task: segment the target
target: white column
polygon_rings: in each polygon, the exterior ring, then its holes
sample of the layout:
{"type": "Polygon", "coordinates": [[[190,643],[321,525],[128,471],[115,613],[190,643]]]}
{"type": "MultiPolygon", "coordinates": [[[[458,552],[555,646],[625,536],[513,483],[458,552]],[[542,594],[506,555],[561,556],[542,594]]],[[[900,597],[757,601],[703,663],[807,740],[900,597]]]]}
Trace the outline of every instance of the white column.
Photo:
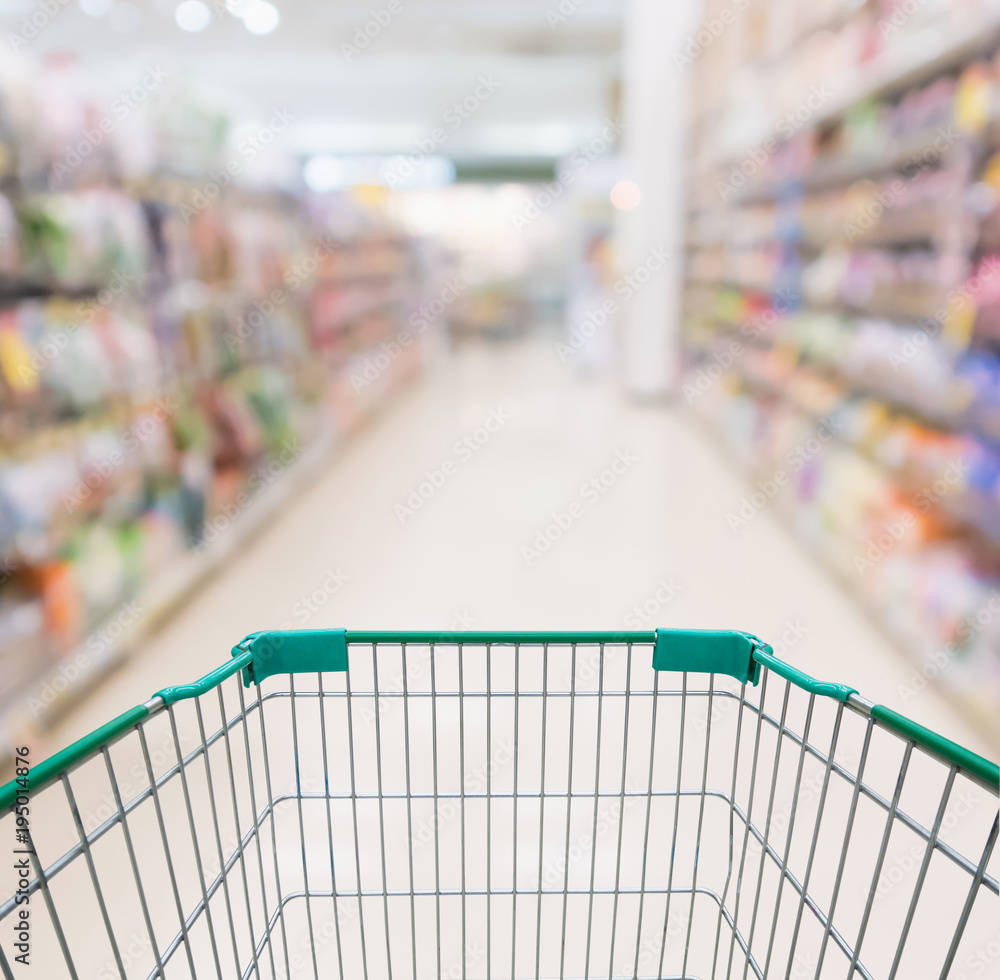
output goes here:
{"type": "Polygon", "coordinates": [[[623,53],[624,176],[638,184],[643,198],[633,211],[620,212],[617,231],[620,274],[630,273],[647,261],[655,249],[668,252],[666,265],[638,289],[622,310],[622,371],[626,389],[639,398],[665,397],[675,388],[678,378],[683,265],[684,189],[690,70],[677,65],[673,53],[682,51],[697,22],[701,7],[700,0],[626,0],[623,53]]]}

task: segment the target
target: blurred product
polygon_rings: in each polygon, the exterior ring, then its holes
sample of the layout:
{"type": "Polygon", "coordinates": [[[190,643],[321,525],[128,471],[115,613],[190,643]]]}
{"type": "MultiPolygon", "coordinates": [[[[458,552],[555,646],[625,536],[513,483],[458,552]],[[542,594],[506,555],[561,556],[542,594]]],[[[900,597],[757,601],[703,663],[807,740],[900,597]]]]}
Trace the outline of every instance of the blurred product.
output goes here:
{"type": "Polygon", "coordinates": [[[718,96],[717,74],[732,75],[735,56],[758,84],[727,100],[695,105],[697,141],[689,217],[685,392],[689,403],[712,420],[753,475],[756,491],[730,520],[737,534],[770,501],[912,655],[917,670],[952,694],[989,729],[1000,731],[1000,378],[1000,156],[1000,66],[997,17],[988,3],[908,8],[886,3],[830,10],[787,47],[776,41],[785,4],[766,3],[757,33],[734,30],[698,62],[695,98],[718,96]],[[815,81],[819,94],[803,108],[781,102],[794,75],[802,92],[815,81]],[[854,78],[835,98],[820,80],[854,78]],[[755,130],[745,120],[779,119],[774,130],[755,130]],[[932,33],[934,58],[921,55],[932,33]]]}
{"type": "Polygon", "coordinates": [[[24,726],[10,714],[19,704],[30,724],[90,683],[126,649],[128,632],[152,619],[198,580],[266,510],[271,486],[298,478],[323,458],[421,364],[425,329],[404,337],[410,315],[430,288],[418,241],[403,234],[376,208],[343,195],[322,207],[265,184],[217,178],[230,120],[183,89],[150,113],[157,123],[122,147],[113,138],[83,152],[95,119],[112,118],[111,109],[90,99],[85,79],[57,60],[41,68],[25,62],[0,79],[0,374],[0,647],[4,679],[0,692],[0,727],[24,726]]]}

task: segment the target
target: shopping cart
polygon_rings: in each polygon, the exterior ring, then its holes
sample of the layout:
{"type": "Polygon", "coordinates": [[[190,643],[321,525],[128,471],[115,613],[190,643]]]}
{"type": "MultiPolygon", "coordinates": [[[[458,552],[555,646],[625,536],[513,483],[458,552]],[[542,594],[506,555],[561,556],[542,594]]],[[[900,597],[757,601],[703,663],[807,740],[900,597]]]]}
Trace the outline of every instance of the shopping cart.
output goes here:
{"type": "Polygon", "coordinates": [[[5,978],[349,978],[353,980],[505,978],[944,978],[998,976],[997,766],[841,685],[819,682],[776,658],[769,646],[747,633],[667,630],[617,633],[397,633],[329,630],[254,633],[234,648],[232,660],[194,684],[166,689],[44,762],[23,749],[21,778],[0,789],[0,837],[20,863],[0,905],[0,967],[5,978]]]}

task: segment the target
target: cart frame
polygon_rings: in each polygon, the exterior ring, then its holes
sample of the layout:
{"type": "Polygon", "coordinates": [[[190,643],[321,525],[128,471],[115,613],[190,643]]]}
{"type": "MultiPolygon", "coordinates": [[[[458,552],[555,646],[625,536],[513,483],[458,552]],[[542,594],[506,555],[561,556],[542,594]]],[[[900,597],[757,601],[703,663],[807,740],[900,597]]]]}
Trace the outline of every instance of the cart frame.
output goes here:
{"type": "MultiPolygon", "coordinates": [[[[372,943],[370,906],[364,900],[378,900],[383,905],[387,976],[392,977],[391,949],[398,943],[390,934],[390,901],[409,901],[414,980],[418,973],[416,962],[418,941],[415,912],[417,898],[435,902],[437,931],[436,975],[444,979],[441,957],[441,899],[461,898],[462,951],[461,978],[467,978],[466,931],[466,901],[484,897],[488,911],[492,902],[511,902],[511,930],[510,967],[508,973],[491,972],[496,943],[490,949],[492,920],[486,912],[486,976],[552,976],[539,970],[543,939],[542,920],[543,897],[563,898],[560,975],[563,979],[566,959],[567,902],[578,892],[570,887],[570,871],[565,867],[562,882],[550,888],[544,888],[541,839],[547,801],[563,797],[566,810],[566,854],[570,847],[570,814],[576,795],[592,800],[595,834],[599,799],[618,795],[622,809],[630,799],[645,801],[645,829],[641,881],[636,888],[623,884],[621,867],[624,818],[617,820],[617,871],[613,890],[595,888],[598,846],[595,835],[591,860],[584,977],[596,975],[591,963],[595,895],[614,897],[611,931],[611,965],[604,975],[641,977],[640,962],[643,903],[655,895],[666,900],[657,972],[647,974],[662,978],[671,899],[684,895],[689,904],[682,972],[686,978],[696,899],[707,896],[717,903],[719,914],[711,976],[724,968],[726,975],[770,977],[772,961],[785,979],[792,976],[794,948],[807,910],[824,929],[815,975],[820,976],[828,949],[837,948],[848,962],[848,975],[877,980],[861,960],[862,947],[876,900],[876,891],[894,829],[903,827],[923,842],[923,853],[892,964],[885,976],[890,980],[898,973],[932,857],[939,855],[969,879],[967,893],[940,968],[934,967],[934,975],[946,978],[953,967],[963,934],[977,903],[996,900],[1000,893],[996,876],[988,871],[998,832],[998,819],[994,819],[978,853],[963,854],[941,839],[949,797],[959,777],[997,797],[1000,793],[1000,770],[997,765],[884,706],[870,702],[847,685],[819,681],[777,658],[770,647],[756,636],[736,631],[694,631],[686,630],[558,632],[411,632],[315,630],[307,631],[268,631],[251,634],[233,648],[231,660],[194,683],[164,689],[31,769],[30,775],[0,787],[0,827],[8,828],[17,820],[18,802],[28,803],[48,787],[61,784],[72,812],[79,838],[76,844],[44,866],[31,843],[30,852],[32,875],[25,888],[28,897],[40,893],[70,977],[80,980],[68,939],[52,894],[52,881],[81,858],[85,862],[113,953],[114,969],[122,978],[140,975],[130,971],[118,941],[95,863],[94,846],[112,830],[123,832],[155,963],[150,971],[143,969],[142,976],[167,978],[172,956],[184,949],[191,976],[288,977],[292,972],[285,932],[285,909],[292,898],[303,898],[307,910],[311,953],[303,974],[319,977],[312,905],[320,899],[333,898],[337,956],[344,977],[338,901],[353,900],[357,903],[364,976],[381,971],[366,948],[372,943]],[[384,807],[397,798],[382,786],[383,768],[380,706],[393,697],[402,699],[404,713],[422,697],[429,698],[433,715],[433,792],[429,795],[435,812],[433,825],[435,881],[425,889],[415,887],[412,806],[421,796],[410,785],[410,714],[406,714],[406,792],[398,797],[406,802],[409,824],[409,888],[399,890],[388,886],[384,807]],[[164,787],[179,776],[182,784],[188,823],[195,848],[201,896],[193,911],[182,907],[172,867],[170,873],[180,926],[169,942],[157,943],[134,842],[129,832],[129,817],[143,802],[155,805],[163,847],[170,864],[166,817],[160,802],[164,787]],[[460,794],[438,792],[438,705],[441,699],[458,693],[459,713],[464,727],[463,705],[473,696],[482,697],[489,726],[490,709],[502,696],[513,700],[514,735],[513,790],[508,794],[492,792],[488,770],[485,795],[467,792],[465,769],[466,736],[463,726],[458,748],[461,758],[462,785],[460,794]],[[346,714],[349,734],[350,792],[343,797],[353,805],[355,889],[338,889],[334,868],[334,832],[329,813],[337,794],[331,792],[329,776],[321,793],[304,788],[299,769],[300,746],[296,705],[308,698],[317,702],[324,724],[322,769],[329,774],[325,722],[327,701],[339,696],[348,707],[346,714]],[[489,881],[492,857],[488,857],[485,889],[466,885],[466,808],[479,796],[485,796],[489,846],[491,800],[510,799],[513,805],[513,880],[509,888],[489,881]],[[835,913],[859,801],[864,800],[886,815],[872,880],[857,935],[849,940],[835,924],[835,913]],[[259,708],[266,792],[259,785],[256,799],[251,775],[252,829],[247,831],[237,818],[238,845],[229,855],[224,854],[215,793],[231,793],[234,814],[238,809],[232,755],[238,748],[239,728],[246,739],[248,715],[259,708]],[[851,804],[831,904],[822,909],[810,892],[810,879],[828,790],[835,775],[851,789],[851,804]],[[699,852],[707,799],[720,798],[730,808],[729,869],[721,894],[699,884],[699,852]],[[295,788],[286,795],[273,792],[263,706],[272,699],[287,699],[290,708],[296,779],[295,788]],[[114,792],[115,812],[94,829],[86,830],[76,803],[71,777],[77,768],[102,757],[114,792]],[[541,698],[541,789],[536,793],[520,792],[518,778],[518,707],[527,697],[541,698]],[[546,791],[546,707],[554,698],[569,696],[569,777],[565,793],[546,791]],[[933,821],[923,821],[904,812],[900,805],[906,773],[917,756],[924,756],[942,767],[944,787],[933,821]],[[573,756],[574,711],[587,695],[597,699],[597,772],[592,793],[574,791],[573,756]],[[797,875],[790,865],[792,830],[799,803],[804,760],[808,759],[822,767],[822,780],[816,817],[804,871],[797,875]],[[763,933],[757,933],[766,858],[778,872],[777,901],[779,905],[786,885],[797,900],[794,933],[783,971],[780,964],[779,911],[774,909],[765,955],[762,950],[763,933]],[[275,818],[276,807],[286,799],[296,803],[300,830],[303,887],[293,894],[280,888],[275,818]],[[734,770],[730,792],[707,787],[714,707],[730,703],[737,708],[734,770]],[[680,714],[676,788],[654,790],[654,756],[656,749],[657,704],[667,697],[675,698],[680,714]],[[624,704],[623,751],[620,794],[601,791],[601,706],[614,695],[624,704]],[[303,812],[304,801],[325,801],[329,831],[331,889],[310,886],[303,812]],[[469,651],[484,651],[489,686],[491,651],[513,647],[514,686],[512,691],[487,690],[474,693],[461,690],[462,665],[469,651]],[[638,697],[652,694],[648,787],[627,788],[625,774],[629,745],[629,704],[638,705],[638,697]],[[646,851],[650,841],[650,819],[655,795],[673,800],[669,875],[666,886],[657,889],[647,885],[646,851]],[[355,741],[358,725],[352,722],[354,699],[365,697],[372,699],[375,726],[373,746],[377,756],[378,791],[367,795],[358,791],[355,773],[355,741]],[[451,797],[461,805],[461,889],[449,889],[440,885],[441,852],[439,806],[451,797]],[[377,802],[381,839],[381,888],[363,888],[358,825],[358,802],[366,798],[377,802]],[[518,804],[530,798],[540,806],[538,840],[538,880],[531,888],[518,887],[518,804]],[[131,799],[124,798],[116,781],[109,749],[132,733],[139,736],[149,784],[131,799]],[[889,733],[898,741],[903,756],[893,794],[887,795],[864,779],[874,731],[889,733]],[[199,758],[207,768],[215,840],[203,841],[205,855],[200,852],[186,773],[199,758]],[[705,734],[701,785],[683,786],[681,772],[685,758],[685,710],[694,715],[696,703],[705,707],[705,734]],[[773,821],[781,751],[786,743],[798,752],[795,788],[785,841],[778,840],[773,821]],[[674,879],[681,805],[689,799],[698,807],[697,828],[698,837],[689,885],[674,879]],[[143,729],[150,720],[167,713],[179,761],[156,776],[143,729]],[[638,901],[638,928],[634,940],[634,966],[623,973],[612,968],[619,910],[625,901],[638,901]],[[517,968],[518,900],[537,898],[534,971],[517,968]],[[767,779],[767,764],[760,773],[762,730],[773,730],[775,750],[765,822],[754,822],[754,781],[767,779]],[[846,716],[856,717],[863,726],[863,749],[855,767],[844,766],[834,757],[837,739],[846,716]],[[744,716],[748,719],[742,739],[753,738],[752,725],[756,726],[748,802],[742,808],[737,799],[737,773],[744,716]],[[199,744],[191,752],[183,753],[173,706],[193,701],[197,712],[199,744]],[[421,693],[407,688],[407,649],[428,649],[431,690],[421,693]],[[402,651],[402,689],[394,690],[378,686],[379,652],[387,648],[402,651]],[[543,681],[539,690],[518,689],[518,674],[521,652],[539,649],[543,657],[543,681]],[[434,671],[438,651],[456,649],[460,689],[452,692],[437,690],[434,671]],[[240,903],[234,870],[240,866],[248,920],[254,940],[253,952],[239,950],[233,909],[240,903]],[[550,684],[548,670],[550,648],[569,647],[573,667],[568,691],[550,684]],[[810,728],[817,703],[829,703],[833,713],[833,740],[828,748],[810,742],[810,728]],[[651,690],[637,691],[628,686],[633,675],[633,650],[652,649],[654,677],[651,690]],[[624,689],[612,691],[605,688],[605,664],[609,648],[627,650],[627,671],[624,689]],[[584,693],[577,685],[578,649],[594,647],[597,652],[598,688],[584,693]],[[254,856],[260,864],[261,900],[267,917],[262,930],[254,930],[247,867],[254,856]],[[349,664],[361,650],[370,649],[373,674],[372,689],[351,691],[349,664]],[[211,933],[212,963],[203,969],[192,952],[190,934],[203,914],[211,933]],[[224,964],[226,941],[224,922],[212,926],[211,901],[218,898],[224,893],[233,950],[233,969],[224,964]],[[206,732],[199,698],[217,691],[223,724],[217,732],[206,732]],[[278,891],[275,902],[269,898],[261,839],[269,819],[273,844],[273,885],[278,891]],[[241,673],[243,683],[235,685],[241,709],[229,715],[223,703],[222,684],[241,673]],[[229,781],[212,773],[209,764],[210,746],[221,752],[223,744],[230,761],[229,781]],[[796,731],[788,709],[791,692],[802,692],[805,721],[801,731],[796,731]],[[324,674],[345,673],[347,689],[337,693],[324,687],[324,674]],[[747,896],[742,889],[746,869],[747,885],[756,884],[749,929],[739,925],[745,921],[747,896]],[[221,866],[213,878],[203,870],[202,861],[215,844],[221,866]],[[783,696],[780,714],[764,703],[770,677],[773,692],[783,696]],[[296,691],[296,675],[316,675],[316,688],[296,691]],[[760,870],[752,881],[748,848],[760,848],[760,870]],[[268,677],[287,678],[283,688],[263,692],[261,685],[268,677]],[[723,690],[719,679],[733,679],[740,684],[738,692],[723,690]],[[710,675],[703,688],[689,683],[689,675],[710,675]],[[273,939],[280,931],[285,963],[273,939]],[[680,684],[670,688],[665,680],[676,675],[680,684]],[[251,699],[244,699],[244,687],[253,690],[251,699]],[[722,929],[731,934],[728,951],[722,929]],[[755,702],[750,689],[758,688],[755,702]],[[366,915],[370,933],[365,934],[366,915]]],[[[20,980],[21,974],[0,937],[0,973],[8,980],[20,980]]],[[[17,893],[0,904],[0,929],[7,924],[19,905],[17,893]]],[[[252,769],[249,739],[246,746],[247,769],[252,769]]],[[[578,891],[586,899],[587,888],[578,891]]]]}

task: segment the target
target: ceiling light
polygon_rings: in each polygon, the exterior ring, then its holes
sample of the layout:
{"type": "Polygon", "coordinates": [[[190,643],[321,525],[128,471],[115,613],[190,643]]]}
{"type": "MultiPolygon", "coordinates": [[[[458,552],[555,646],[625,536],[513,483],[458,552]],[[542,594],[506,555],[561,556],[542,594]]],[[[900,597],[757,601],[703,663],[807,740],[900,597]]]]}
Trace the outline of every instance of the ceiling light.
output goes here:
{"type": "Polygon", "coordinates": [[[182,30],[189,32],[200,32],[207,27],[211,19],[211,13],[209,7],[200,0],[185,0],[177,8],[175,12],[175,21],[182,30]]]}
{"type": "Polygon", "coordinates": [[[314,156],[308,160],[305,166],[303,176],[307,185],[311,190],[322,193],[342,189],[348,185],[346,169],[343,160],[330,156],[314,156]]]}
{"type": "Polygon", "coordinates": [[[614,207],[619,210],[628,211],[637,207],[641,200],[641,192],[639,188],[634,182],[627,180],[621,180],[613,186],[610,193],[610,198],[614,207]]]}
{"type": "Polygon", "coordinates": [[[256,0],[244,9],[242,17],[244,25],[252,33],[265,36],[275,30],[280,20],[280,15],[276,7],[265,0],[256,0]]]}
{"type": "Polygon", "coordinates": [[[455,167],[451,160],[442,156],[434,155],[421,158],[417,155],[405,156],[401,155],[385,158],[379,168],[379,182],[390,189],[406,190],[444,187],[454,183],[456,175],[455,167]]]}

